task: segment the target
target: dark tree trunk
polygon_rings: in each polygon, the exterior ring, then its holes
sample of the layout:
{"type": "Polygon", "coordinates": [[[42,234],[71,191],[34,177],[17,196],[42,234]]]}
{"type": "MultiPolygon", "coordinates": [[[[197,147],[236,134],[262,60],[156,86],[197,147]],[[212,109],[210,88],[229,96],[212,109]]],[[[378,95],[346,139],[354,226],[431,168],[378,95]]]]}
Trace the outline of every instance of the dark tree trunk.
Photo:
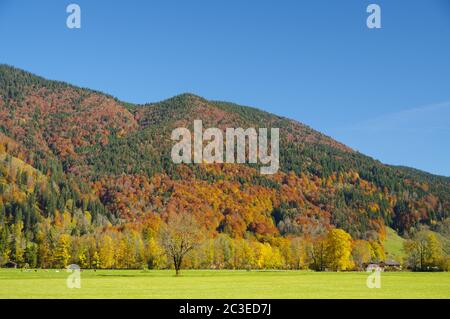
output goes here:
{"type": "Polygon", "coordinates": [[[176,257],[172,258],[174,259],[174,265],[176,273],[176,276],[179,276],[180,274],[181,267],[182,261],[182,256],[178,256],[180,257],[176,257]]]}

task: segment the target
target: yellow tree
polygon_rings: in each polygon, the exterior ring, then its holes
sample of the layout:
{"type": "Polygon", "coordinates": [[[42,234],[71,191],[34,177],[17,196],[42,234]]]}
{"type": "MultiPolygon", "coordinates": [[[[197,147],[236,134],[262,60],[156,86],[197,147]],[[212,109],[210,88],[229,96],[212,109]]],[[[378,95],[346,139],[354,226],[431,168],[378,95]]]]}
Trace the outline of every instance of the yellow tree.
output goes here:
{"type": "Polygon", "coordinates": [[[67,234],[62,234],[59,238],[56,248],[54,258],[57,267],[59,267],[64,268],[68,266],[71,256],[70,251],[70,236],[67,234]]]}
{"type": "Polygon", "coordinates": [[[136,260],[137,264],[135,265],[141,267],[148,267],[145,256],[145,246],[143,241],[139,233],[135,232],[133,237],[134,237],[136,260]]]}
{"type": "Polygon", "coordinates": [[[295,238],[291,240],[290,245],[290,254],[288,255],[289,259],[289,264],[290,268],[295,269],[302,269],[305,261],[305,257],[306,249],[305,242],[300,238],[295,238]]]}
{"type": "Polygon", "coordinates": [[[120,238],[118,241],[118,244],[115,250],[115,264],[117,268],[121,269],[126,268],[126,256],[127,246],[124,238],[120,238]]]}
{"type": "Polygon", "coordinates": [[[14,249],[13,254],[15,261],[19,264],[23,263],[24,259],[24,251],[25,253],[23,242],[23,235],[22,231],[24,226],[22,221],[20,220],[14,224],[13,232],[14,238],[14,249]]]}
{"type": "Polygon", "coordinates": [[[371,246],[369,242],[364,240],[356,240],[353,244],[352,255],[354,263],[356,268],[360,269],[362,268],[364,264],[366,264],[370,262],[372,258],[372,250],[371,246]]]}
{"type": "Polygon", "coordinates": [[[129,232],[126,236],[125,249],[125,256],[124,263],[126,268],[131,268],[136,267],[136,247],[133,234],[129,232]]]}
{"type": "Polygon", "coordinates": [[[276,247],[272,247],[269,243],[265,243],[264,245],[263,243],[262,255],[264,268],[271,269],[278,269],[283,267],[284,261],[282,256],[280,253],[279,249],[276,247]]]}
{"type": "Polygon", "coordinates": [[[372,241],[370,242],[371,250],[371,256],[372,254],[371,260],[374,261],[379,262],[385,260],[385,254],[383,246],[377,241],[372,241]]]}
{"type": "Polygon", "coordinates": [[[270,253],[268,251],[270,248],[270,246],[266,246],[263,244],[258,242],[254,242],[253,245],[255,253],[256,268],[261,269],[265,268],[265,260],[270,253]]]}
{"type": "Polygon", "coordinates": [[[240,269],[247,269],[251,268],[256,267],[256,257],[255,255],[256,249],[250,245],[249,241],[242,239],[235,240],[234,259],[234,267],[240,269]]]}
{"type": "Polygon", "coordinates": [[[163,267],[166,261],[164,251],[162,248],[154,238],[150,238],[147,243],[146,248],[146,256],[147,264],[150,269],[155,269],[163,267]]]}
{"type": "Polygon", "coordinates": [[[92,262],[92,266],[95,268],[93,269],[100,269],[101,267],[101,263],[99,255],[97,251],[95,251],[92,260],[93,258],[92,262]]]}
{"type": "Polygon", "coordinates": [[[443,252],[442,245],[435,234],[433,232],[429,232],[427,236],[427,244],[428,252],[426,262],[427,265],[431,267],[441,266],[443,259],[443,252]]]}
{"type": "Polygon", "coordinates": [[[108,235],[104,235],[99,245],[99,258],[100,260],[101,268],[108,269],[112,268],[114,263],[114,247],[112,238],[108,235]]]}
{"type": "Polygon", "coordinates": [[[329,232],[326,241],[326,259],[328,267],[332,270],[336,271],[347,270],[353,268],[353,262],[351,258],[352,246],[352,238],[348,233],[341,229],[334,229],[329,232]]]}
{"type": "Polygon", "coordinates": [[[88,268],[89,266],[88,260],[87,258],[86,251],[85,249],[81,249],[78,255],[78,258],[80,265],[81,268],[88,268]]]}

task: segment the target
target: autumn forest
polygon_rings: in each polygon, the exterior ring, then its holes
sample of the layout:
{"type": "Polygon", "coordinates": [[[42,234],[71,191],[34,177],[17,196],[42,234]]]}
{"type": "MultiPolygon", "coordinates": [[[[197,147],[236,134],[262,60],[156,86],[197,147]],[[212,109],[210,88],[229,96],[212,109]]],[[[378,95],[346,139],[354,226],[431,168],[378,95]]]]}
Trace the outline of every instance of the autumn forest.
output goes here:
{"type": "Polygon", "coordinates": [[[397,261],[407,270],[450,270],[450,178],[434,175],[407,167],[389,166],[362,154],[298,122],[253,108],[220,101],[210,101],[191,94],[183,94],[160,102],[141,105],[126,103],[106,94],[43,78],[6,65],[0,65],[0,267],[13,264],[19,267],[62,268],[74,263],[83,268],[106,269],[163,269],[176,267],[199,269],[273,269],[358,270],[368,263],[394,259],[385,252],[386,232],[393,229],[404,241],[404,257],[397,261]],[[258,164],[174,164],[169,156],[172,144],[170,133],[176,127],[190,127],[195,119],[201,119],[206,127],[273,127],[280,128],[280,170],[275,175],[260,175],[258,164]],[[189,247],[177,259],[172,250],[177,243],[178,230],[191,230],[189,247]]]}

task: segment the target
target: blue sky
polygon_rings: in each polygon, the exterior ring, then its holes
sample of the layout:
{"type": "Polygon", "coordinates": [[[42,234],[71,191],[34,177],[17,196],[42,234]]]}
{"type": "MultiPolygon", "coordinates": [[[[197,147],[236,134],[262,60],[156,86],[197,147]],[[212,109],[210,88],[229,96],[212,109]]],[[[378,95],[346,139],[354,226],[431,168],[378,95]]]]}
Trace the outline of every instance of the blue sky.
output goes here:
{"type": "Polygon", "coordinates": [[[379,0],[312,1],[286,0],[200,0],[116,1],[96,0],[50,1],[0,0],[0,63],[7,63],[47,77],[107,92],[123,100],[138,103],[158,101],[183,92],[191,92],[210,99],[225,100],[253,106],[298,120],[368,155],[390,164],[406,165],[450,177],[450,0],[383,1],[379,0]],[[82,29],[72,31],[66,27],[66,6],[73,2],[79,4],[82,11],[82,29]],[[371,30],[366,27],[366,7],[371,3],[380,4],[382,11],[382,30],[371,30]]]}

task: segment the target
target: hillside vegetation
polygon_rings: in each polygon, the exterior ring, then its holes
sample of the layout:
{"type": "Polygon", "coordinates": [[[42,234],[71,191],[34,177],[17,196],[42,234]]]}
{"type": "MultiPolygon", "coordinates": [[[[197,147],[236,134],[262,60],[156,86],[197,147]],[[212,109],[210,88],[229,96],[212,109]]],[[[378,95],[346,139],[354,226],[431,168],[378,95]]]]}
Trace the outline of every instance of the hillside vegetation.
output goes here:
{"type": "Polygon", "coordinates": [[[0,65],[0,265],[8,261],[42,267],[61,267],[74,262],[85,268],[165,268],[168,262],[158,241],[159,230],[172,213],[182,213],[194,216],[205,238],[188,257],[186,268],[312,268],[321,270],[333,266],[325,261],[319,265],[317,254],[323,242],[329,242],[332,229],[340,229],[350,236],[351,261],[344,268],[360,267],[364,262],[385,259],[385,242],[391,257],[398,257],[398,239],[388,226],[401,236],[409,237],[425,226],[446,239],[449,233],[450,179],[408,168],[385,165],[350,148],[298,122],[255,109],[225,102],[210,101],[191,94],[184,94],[156,103],[137,105],[122,102],[106,94],[42,78],[10,66],[0,65]],[[258,165],[217,164],[174,165],[169,157],[172,144],[170,134],[174,128],[183,126],[192,129],[194,119],[202,119],[204,127],[257,127],[279,127],[281,136],[280,155],[280,171],[273,175],[260,175],[258,165]]]}

